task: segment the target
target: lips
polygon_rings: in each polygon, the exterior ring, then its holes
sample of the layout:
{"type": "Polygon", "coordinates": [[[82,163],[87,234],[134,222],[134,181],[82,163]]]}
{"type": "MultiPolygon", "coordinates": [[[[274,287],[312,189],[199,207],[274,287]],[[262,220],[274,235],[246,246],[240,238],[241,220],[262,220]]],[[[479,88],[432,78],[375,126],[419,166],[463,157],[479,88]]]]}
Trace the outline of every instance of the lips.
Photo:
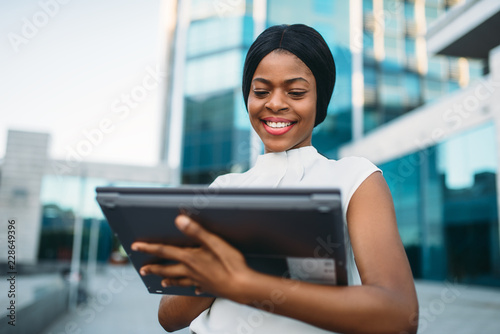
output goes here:
{"type": "Polygon", "coordinates": [[[296,123],[296,121],[292,121],[287,119],[281,118],[272,117],[268,117],[268,118],[261,119],[262,125],[263,123],[264,128],[269,134],[276,135],[282,135],[286,133],[291,130],[296,123]]]}

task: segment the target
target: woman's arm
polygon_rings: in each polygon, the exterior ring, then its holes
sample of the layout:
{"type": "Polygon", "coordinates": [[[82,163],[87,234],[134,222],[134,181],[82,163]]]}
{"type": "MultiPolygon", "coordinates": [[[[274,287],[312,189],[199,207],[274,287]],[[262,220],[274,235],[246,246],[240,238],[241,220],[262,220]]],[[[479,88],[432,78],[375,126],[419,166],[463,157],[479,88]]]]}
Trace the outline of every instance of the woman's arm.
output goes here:
{"type": "Polygon", "coordinates": [[[284,284],[282,279],[264,275],[257,277],[242,278],[242,293],[238,295],[236,301],[255,306],[274,295],[277,302],[273,303],[273,312],[288,316],[330,330],[345,333],[415,333],[418,325],[418,303],[410,268],[398,232],[391,196],[385,181],[380,173],[374,173],[360,186],[351,199],[347,215],[350,238],[363,286],[333,287],[310,284],[304,282],[284,284]]]}
{"type": "Polygon", "coordinates": [[[349,333],[415,333],[418,321],[418,304],[410,268],[399,236],[390,192],[381,174],[377,172],[366,179],[352,197],[347,214],[349,232],[357,265],[362,279],[363,286],[335,287],[288,280],[255,272],[246,266],[242,254],[217,236],[205,230],[198,224],[185,216],[179,216],[175,221],[181,231],[201,244],[200,248],[181,248],[170,246],[139,243],[134,244],[135,249],[180,262],[170,266],[150,265],[143,267],[142,274],[156,274],[166,278],[162,281],[169,285],[187,286],[194,285],[199,286],[198,290],[208,292],[221,297],[300,320],[328,330],[349,333]]]}
{"type": "Polygon", "coordinates": [[[187,327],[197,316],[211,305],[214,299],[211,297],[196,297],[182,296],[166,295],[161,298],[158,313],[158,319],[163,328],[167,331],[172,332],[187,327]]]}

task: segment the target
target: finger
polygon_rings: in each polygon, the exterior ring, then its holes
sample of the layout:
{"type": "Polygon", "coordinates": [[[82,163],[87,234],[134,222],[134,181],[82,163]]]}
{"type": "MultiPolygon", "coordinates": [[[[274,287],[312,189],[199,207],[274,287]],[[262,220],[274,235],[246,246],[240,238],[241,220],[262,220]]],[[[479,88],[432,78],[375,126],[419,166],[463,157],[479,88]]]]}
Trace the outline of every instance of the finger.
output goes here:
{"type": "Polygon", "coordinates": [[[131,246],[131,250],[150,254],[162,258],[174,260],[178,260],[181,258],[183,251],[180,247],[173,246],[161,244],[156,244],[141,242],[134,242],[131,246]]]}
{"type": "Polygon", "coordinates": [[[174,278],[177,277],[185,277],[190,274],[190,270],[184,265],[179,263],[180,264],[164,265],[154,264],[143,266],[140,270],[140,274],[143,276],[152,274],[167,278],[170,277],[174,278]]]}
{"type": "Polygon", "coordinates": [[[218,236],[208,231],[204,228],[198,223],[189,217],[185,215],[180,215],[175,218],[175,223],[181,232],[182,232],[187,236],[198,242],[214,252],[217,253],[217,249],[223,251],[233,247],[224,240],[218,236]]]}
{"type": "Polygon", "coordinates": [[[196,283],[190,278],[186,277],[183,277],[179,278],[169,278],[163,279],[160,284],[164,287],[173,286],[177,286],[186,287],[195,286],[198,288],[196,283]]]}

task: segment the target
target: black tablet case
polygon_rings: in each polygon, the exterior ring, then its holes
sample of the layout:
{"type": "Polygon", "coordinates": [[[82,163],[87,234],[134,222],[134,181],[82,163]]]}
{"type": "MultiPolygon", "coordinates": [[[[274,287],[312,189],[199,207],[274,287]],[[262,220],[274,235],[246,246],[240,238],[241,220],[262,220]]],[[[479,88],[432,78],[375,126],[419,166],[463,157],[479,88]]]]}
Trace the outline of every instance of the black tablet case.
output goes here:
{"type": "MultiPolygon", "coordinates": [[[[242,252],[249,266],[258,271],[274,275],[324,284],[339,285],[347,285],[343,217],[341,209],[340,193],[338,189],[324,189],[278,188],[268,189],[246,188],[211,188],[199,186],[186,186],[178,188],[146,188],[100,187],[96,188],[98,202],[108,222],[120,241],[137,271],[144,265],[150,263],[173,263],[170,261],[156,258],[147,254],[131,251],[130,246],[135,241],[142,241],[182,246],[198,246],[175,227],[174,219],[181,212],[189,215],[210,231],[217,234],[242,252]]],[[[141,277],[150,293],[186,295],[194,295],[194,287],[172,287],[162,288],[160,276],[151,275],[141,277]]]]}

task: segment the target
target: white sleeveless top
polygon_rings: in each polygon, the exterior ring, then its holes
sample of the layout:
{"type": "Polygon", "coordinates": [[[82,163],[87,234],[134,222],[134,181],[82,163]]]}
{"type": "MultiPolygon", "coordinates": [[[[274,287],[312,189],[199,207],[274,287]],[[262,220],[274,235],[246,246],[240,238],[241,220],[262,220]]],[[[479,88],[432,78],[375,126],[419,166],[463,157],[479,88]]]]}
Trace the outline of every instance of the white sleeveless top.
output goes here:
{"type": "MultiPolygon", "coordinates": [[[[344,158],[339,160],[330,160],[319,154],[315,148],[310,146],[277,153],[269,153],[259,156],[254,167],[244,173],[233,173],[220,176],[212,183],[211,187],[319,187],[332,187],[341,189],[342,208],[345,221],[348,204],[352,196],[361,183],[371,174],[380,170],[373,164],[365,158],[355,157],[344,158]]],[[[191,332],[198,334],[227,334],[231,333],[258,334],[285,333],[289,334],[310,333],[332,333],[303,322],[287,317],[271,313],[225,299],[217,298],[210,308],[201,313],[190,325],[191,332]]],[[[361,285],[361,280],[355,262],[350,240],[346,225],[345,232],[348,279],[349,285],[361,285]]]]}

